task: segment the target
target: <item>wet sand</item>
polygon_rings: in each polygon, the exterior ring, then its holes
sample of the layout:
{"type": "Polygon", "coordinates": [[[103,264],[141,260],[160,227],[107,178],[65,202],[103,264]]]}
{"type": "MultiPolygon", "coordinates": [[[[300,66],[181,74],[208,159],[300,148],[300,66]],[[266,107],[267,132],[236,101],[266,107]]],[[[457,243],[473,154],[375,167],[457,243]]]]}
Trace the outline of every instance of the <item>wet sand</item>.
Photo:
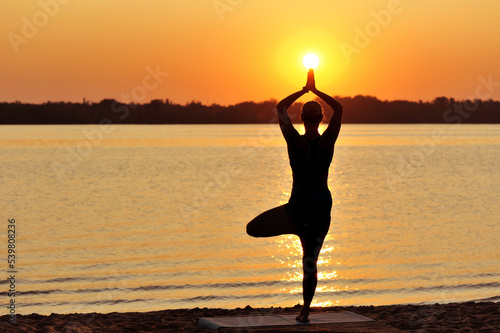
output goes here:
{"type": "MultiPolygon", "coordinates": [[[[83,314],[52,314],[47,316],[35,314],[25,315],[16,315],[16,324],[11,324],[7,315],[1,316],[1,322],[2,332],[155,332],[215,332],[197,329],[197,320],[202,317],[260,315],[293,314],[300,310],[299,306],[288,308],[252,308],[248,306],[231,310],[203,308],[142,312],[113,313],[101,314],[97,313],[83,314]]],[[[364,332],[374,332],[379,331],[381,327],[386,327],[388,332],[471,332],[500,332],[500,310],[499,303],[491,302],[468,302],[458,303],[427,305],[405,305],[314,308],[314,312],[325,312],[350,311],[377,320],[373,325],[378,325],[379,329],[374,326],[362,328],[352,324],[346,324],[342,326],[328,325],[317,327],[306,325],[282,328],[276,328],[272,331],[297,332],[364,332]]],[[[258,332],[267,330],[240,330],[240,332],[258,332]]]]}

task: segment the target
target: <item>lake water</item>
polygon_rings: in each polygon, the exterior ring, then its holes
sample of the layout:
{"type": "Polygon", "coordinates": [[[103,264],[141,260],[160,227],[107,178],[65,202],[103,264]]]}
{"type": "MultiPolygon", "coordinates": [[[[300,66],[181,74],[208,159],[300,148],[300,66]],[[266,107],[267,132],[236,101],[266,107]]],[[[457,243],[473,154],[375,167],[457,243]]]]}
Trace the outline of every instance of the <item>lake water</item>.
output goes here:
{"type": "MultiPolygon", "coordinates": [[[[276,125],[111,125],[105,129],[95,125],[1,126],[0,140],[1,234],[4,277],[0,285],[3,302],[8,303],[7,231],[8,219],[15,219],[16,295],[17,313],[120,312],[202,307],[234,308],[249,305],[253,307],[292,306],[301,301],[301,248],[296,235],[257,239],[245,235],[246,223],[263,211],[286,202],[290,194],[291,176],[284,141],[276,125]]],[[[332,224],[320,257],[320,276],[314,305],[374,305],[404,303],[427,303],[500,299],[500,227],[500,125],[343,125],[330,171],[329,184],[333,197],[332,224]]]]}

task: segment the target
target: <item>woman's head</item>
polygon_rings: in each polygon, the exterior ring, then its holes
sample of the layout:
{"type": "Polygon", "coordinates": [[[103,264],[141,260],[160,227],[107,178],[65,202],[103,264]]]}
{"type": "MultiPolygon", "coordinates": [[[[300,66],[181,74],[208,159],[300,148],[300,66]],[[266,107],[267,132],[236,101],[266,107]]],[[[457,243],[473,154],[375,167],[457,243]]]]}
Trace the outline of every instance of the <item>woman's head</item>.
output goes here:
{"type": "Polygon", "coordinates": [[[318,102],[314,101],[310,101],[305,103],[302,107],[301,118],[302,122],[312,124],[319,124],[323,119],[323,111],[321,106],[318,102]]]}

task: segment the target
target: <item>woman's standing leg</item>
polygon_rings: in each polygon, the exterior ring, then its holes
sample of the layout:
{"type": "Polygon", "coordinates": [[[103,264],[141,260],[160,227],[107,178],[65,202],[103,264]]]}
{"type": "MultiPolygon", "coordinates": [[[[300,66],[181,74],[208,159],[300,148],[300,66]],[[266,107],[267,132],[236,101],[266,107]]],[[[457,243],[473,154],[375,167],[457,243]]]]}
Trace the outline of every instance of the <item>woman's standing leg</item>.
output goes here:
{"type": "Polygon", "coordinates": [[[303,297],[304,303],[301,311],[296,319],[302,322],[309,322],[309,314],[310,308],[315,292],[317,285],[318,277],[317,262],[321,248],[323,243],[324,237],[318,236],[314,238],[309,237],[301,237],[301,241],[303,249],[303,280],[302,284],[303,288],[303,297]]]}
{"type": "Polygon", "coordinates": [[[304,305],[299,315],[296,319],[302,322],[308,322],[310,307],[317,287],[318,277],[317,261],[325,238],[328,232],[330,225],[330,214],[332,205],[330,201],[312,201],[307,204],[308,209],[308,216],[303,218],[309,223],[306,223],[304,231],[300,236],[303,252],[303,293],[304,305]]]}

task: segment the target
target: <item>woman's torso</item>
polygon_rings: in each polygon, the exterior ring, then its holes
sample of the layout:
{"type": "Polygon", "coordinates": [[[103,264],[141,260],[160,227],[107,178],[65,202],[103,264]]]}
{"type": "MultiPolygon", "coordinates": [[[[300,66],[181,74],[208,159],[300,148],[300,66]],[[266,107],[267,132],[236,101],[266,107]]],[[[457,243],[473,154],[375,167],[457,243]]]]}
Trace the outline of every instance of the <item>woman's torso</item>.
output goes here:
{"type": "Polygon", "coordinates": [[[292,196],[305,197],[317,200],[331,200],[331,195],[327,185],[329,168],[333,155],[321,145],[321,136],[311,139],[305,136],[300,136],[307,142],[308,148],[299,153],[299,147],[288,147],[293,179],[292,196]]]}

